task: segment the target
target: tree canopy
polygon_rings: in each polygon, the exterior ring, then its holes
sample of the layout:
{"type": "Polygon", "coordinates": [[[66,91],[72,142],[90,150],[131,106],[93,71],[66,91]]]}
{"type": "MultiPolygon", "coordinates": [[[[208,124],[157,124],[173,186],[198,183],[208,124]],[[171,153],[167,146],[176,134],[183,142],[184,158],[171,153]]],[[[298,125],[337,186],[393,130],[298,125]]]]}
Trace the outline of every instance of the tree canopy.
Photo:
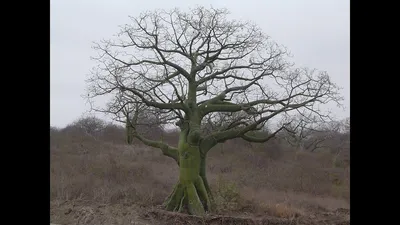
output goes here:
{"type": "MultiPolygon", "coordinates": [[[[128,114],[138,115],[144,112],[149,116],[153,114],[159,124],[175,124],[182,130],[178,147],[172,147],[162,142],[145,138],[134,129],[133,134],[144,143],[162,150],[164,154],[173,158],[183,167],[195,171],[204,164],[189,160],[188,155],[205,158],[205,154],[215,145],[234,138],[241,138],[250,142],[266,142],[281,130],[296,127],[293,123],[300,120],[304,124],[313,124],[331,119],[329,112],[324,111],[320,106],[332,102],[340,103],[341,99],[338,86],[332,82],[327,72],[314,69],[296,67],[290,60],[290,55],[286,48],[276,43],[254,23],[229,19],[229,11],[224,9],[198,7],[186,12],[177,9],[148,11],[136,17],[131,17],[131,23],[122,26],[115,38],[101,41],[93,45],[99,54],[92,58],[99,64],[92,71],[88,80],[88,98],[92,100],[99,96],[108,95],[113,97],[105,107],[92,106],[95,110],[114,115],[115,119],[130,118],[129,122],[133,127],[145,121],[138,116],[129,117],[128,114]],[[251,132],[264,129],[266,122],[275,121],[276,126],[266,137],[252,136],[251,132]]],[[[181,182],[174,193],[178,193],[180,185],[191,179],[199,191],[203,189],[195,177],[187,177],[188,172],[181,172],[181,182]]],[[[192,213],[197,214],[202,211],[198,205],[192,207],[192,213]]],[[[205,196],[200,193],[203,205],[208,205],[205,196]]],[[[185,186],[187,190],[186,194],[191,195],[191,186],[185,186]]],[[[181,208],[174,203],[171,209],[181,208]]],[[[200,177],[204,178],[200,170],[200,177]]],[[[177,199],[184,199],[183,195],[177,199]]]]}

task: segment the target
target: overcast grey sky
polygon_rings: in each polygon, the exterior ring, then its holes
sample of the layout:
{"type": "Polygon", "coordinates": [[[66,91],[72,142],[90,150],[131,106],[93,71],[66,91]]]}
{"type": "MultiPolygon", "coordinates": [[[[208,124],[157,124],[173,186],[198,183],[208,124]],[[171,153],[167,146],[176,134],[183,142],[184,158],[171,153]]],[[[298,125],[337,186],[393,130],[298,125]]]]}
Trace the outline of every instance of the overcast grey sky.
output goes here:
{"type": "Polygon", "coordinates": [[[89,58],[95,54],[91,48],[92,42],[111,37],[119,30],[118,26],[129,22],[128,15],[135,16],[146,10],[179,8],[185,10],[200,4],[204,6],[225,7],[231,12],[231,16],[237,19],[251,20],[259,25],[263,31],[278,43],[286,46],[294,56],[294,60],[298,65],[328,71],[333,81],[343,88],[342,93],[345,98],[345,110],[339,109],[335,111],[337,117],[342,118],[349,116],[350,88],[350,13],[348,0],[213,0],[204,0],[200,1],[188,0],[147,0],[143,1],[121,0],[51,0],[50,46],[51,50],[50,99],[50,122],[52,126],[63,127],[78,118],[87,111],[88,107],[81,96],[85,90],[85,79],[90,70],[95,64],[89,58]]]}

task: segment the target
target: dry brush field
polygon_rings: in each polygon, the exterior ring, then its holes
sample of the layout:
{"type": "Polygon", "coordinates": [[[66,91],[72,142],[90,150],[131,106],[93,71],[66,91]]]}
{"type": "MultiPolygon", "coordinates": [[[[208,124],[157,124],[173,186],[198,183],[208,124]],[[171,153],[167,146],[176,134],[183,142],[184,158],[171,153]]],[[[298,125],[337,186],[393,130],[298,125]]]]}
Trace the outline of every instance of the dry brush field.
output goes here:
{"type": "MultiPolygon", "coordinates": [[[[249,144],[234,140],[229,141],[212,149],[208,158],[208,176],[214,195],[215,211],[203,218],[162,211],[160,206],[171,191],[178,178],[178,167],[173,160],[162,155],[160,151],[137,143],[130,146],[125,144],[123,129],[115,126],[108,126],[99,134],[91,135],[72,125],[62,129],[51,129],[50,142],[51,165],[50,176],[51,185],[50,202],[51,222],[57,224],[152,224],[156,225],[169,224],[349,224],[350,173],[349,144],[339,155],[324,151],[310,152],[295,151],[288,145],[279,139],[275,139],[263,144],[249,144]]],[[[177,139],[174,134],[167,134],[167,140],[173,144],[177,139]]]]}

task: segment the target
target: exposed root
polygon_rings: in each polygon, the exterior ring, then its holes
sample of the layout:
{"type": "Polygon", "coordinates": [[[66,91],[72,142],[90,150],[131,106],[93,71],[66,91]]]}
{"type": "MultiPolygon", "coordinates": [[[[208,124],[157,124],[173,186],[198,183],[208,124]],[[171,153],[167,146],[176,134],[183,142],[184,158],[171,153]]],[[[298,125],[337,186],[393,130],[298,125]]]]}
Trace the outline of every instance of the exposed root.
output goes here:
{"type": "Polygon", "coordinates": [[[189,214],[194,215],[203,215],[205,214],[205,210],[198,194],[195,185],[192,183],[191,183],[186,186],[186,191],[188,198],[188,206],[189,214]]]}
{"type": "MultiPolygon", "coordinates": [[[[206,191],[208,193],[208,197],[211,202],[213,201],[213,197],[208,181],[205,175],[201,175],[202,180],[206,191]]],[[[211,211],[210,209],[209,211],[211,211]]]]}
{"type": "Polygon", "coordinates": [[[187,197],[185,192],[181,200],[179,205],[178,212],[183,212],[184,207],[184,203],[187,197]]]}
{"type": "Polygon", "coordinates": [[[183,201],[184,197],[184,187],[182,184],[178,183],[179,184],[176,184],[173,191],[166,200],[164,204],[166,210],[171,211],[178,211],[180,208],[181,202],[183,201]]]}
{"type": "Polygon", "coordinates": [[[209,193],[208,193],[203,181],[203,179],[199,176],[196,181],[195,184],[196,189],[199,196],[202,201],[203,206],[205,211],[211,211],[211,204],[209,196],[209,193]]]}
{"type": "Polygon", "coordinates": [[[190,183],[186,184],[179,183],[175,186],[173,191],[170,195],[166,200],[164,204],[165,209],[169,211],[180,212],[187,210],[189,214],[194,215],[198,215],[200,216],[205,214],[205,212],[210,210],[211,206],[209,195],[207,191],[202,178],[199,175],[194,183],[190,183]]]}

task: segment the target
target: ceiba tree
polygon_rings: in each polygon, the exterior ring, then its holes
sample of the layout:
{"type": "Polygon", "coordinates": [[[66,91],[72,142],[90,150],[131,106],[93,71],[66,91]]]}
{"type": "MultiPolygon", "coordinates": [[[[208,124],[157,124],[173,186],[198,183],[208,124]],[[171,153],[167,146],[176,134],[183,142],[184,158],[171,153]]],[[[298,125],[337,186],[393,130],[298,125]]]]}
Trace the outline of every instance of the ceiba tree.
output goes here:
{"type": "Polygon", "coordinates": [[[122,113],[128,119],[124,120],[131,129],[132,135],[145,144],[160,149],[163,154],[175,160],[179,167],[179,179],[170,196],[166,199],[165,206],[167,210],[185,212],[196,215],[201,215],[211,210],[212,196],[206,176],[206,155],[213,147],[230,139],[241,138],[250,142],[266,142],[291,123],[290,117],[300,115],[309,122],[331,118],[318,106],[333,101],[339,103],[338,87],[331,80],[327,73],[305,68],[297,68],[288,61],[289,55],[285,48],[275,43],[254,24],[246,21],[229,20],[229,11],[222,9],[198,7],[185,12],[175,9],[169,11],[159,10],[146,12],[137,17],[130,17],[132,23],[124,25],[114,39],[104,40],[94,44],[94,48],[100,54],[92,58],[99,64],[91,72],[87,80],[88,88],[88,96],[90,100],[103,95],[109,95],[113,97],[105,107],[92,107],[102,112],[118,115],[122,113]],[[140,134],[135,127],[143,121],[143,112],[156,116],[159,123],[174,124],[179,127],[179,141],[177,146],[171,146],[159,140],[153,140],[140,134]],[[268,121],[278,121],[275,129],[263,137],[253,135],[255,131],[263,129],[268,121]]]}

